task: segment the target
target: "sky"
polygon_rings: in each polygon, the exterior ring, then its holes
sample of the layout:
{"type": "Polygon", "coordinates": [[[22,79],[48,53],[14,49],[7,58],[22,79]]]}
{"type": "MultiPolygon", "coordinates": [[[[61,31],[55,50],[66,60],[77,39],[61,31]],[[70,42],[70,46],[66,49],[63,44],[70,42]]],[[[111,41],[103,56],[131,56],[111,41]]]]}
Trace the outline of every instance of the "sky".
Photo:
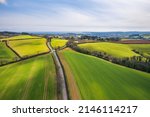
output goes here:
{"type": "Polygon", "coordinates": [[[0,0],[0,31],[18,31],[23,32],[21,31],[32,32],[38,32],[61,31],[67,31],[69,32],[74,31],[78,32],[85,31],[99,32],[114,31],[150,31],[150,0],[0,0]]]}

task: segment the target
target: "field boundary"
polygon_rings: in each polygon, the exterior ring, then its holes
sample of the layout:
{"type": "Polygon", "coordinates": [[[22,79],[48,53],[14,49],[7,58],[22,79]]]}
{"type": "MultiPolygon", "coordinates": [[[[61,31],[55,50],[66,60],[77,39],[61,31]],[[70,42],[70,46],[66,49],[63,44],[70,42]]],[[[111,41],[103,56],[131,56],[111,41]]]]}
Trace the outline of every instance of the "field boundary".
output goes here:
{"type": "Polygon", "coordinates": [[[97,51],[93,51],[93,52],[86,49],[81,48],[78,46],[75,45],[71,46],[67,46],[69,47],[75,51],[81,53],[92,56],[96,56],[95,57],[103,59],[112,63],[116,64],[130,68],[141,71],[145,72],[150,73],[150,71],[149,66],[150,62],[146,62],[149,61],[147,57],[147,60],[145,62],[141,61],[138,61],[139,58],[132,56],[134,57],[128,58],[122,58],[122,59],[111,56],[108,54],[107,53],[103,54],[102,53],[97,51]],[[123,62],[126,61],[128,62],[123,62]],[[144,64],[144,68],[143,66],[144,64]]]}
{"type": "Polygon", "coordinates": [[[52,57],[55,65],[56,75],[57,81],[56,79],[57,85],[57,99],[60,100],[61,100],[61,88],[59,87],[60,85],[60,83],[58,79],[58,68],[56,64],[56,61],[53,54],[52,53],[52,57]]]}
{"type": "Polygon", "coordinates": [[[48,54],[50,52],[44,52],[46,53],[42,53],[35,55],[30,56],[27,58],[23,58],[16,61],[12,61],[5,64],[1,65],[0,66],[1,67],[15,63],[16,63],[30,59],[36,57],[48,54]]]}
{"type": "Polygon", "coordinates": [[[61,63],[55,50],[56,49],[53,49],[50,43],[51,42],[47,40],[47,44],[48,46],[51,51],[55,66],[56,66],[57,81],[57,95],[58,93],[57,98],[63,100],[68,100],[69,96],[68,98],[68,89],[66,88],[68,88],[66,84],[66,78],[64,74],[63,67],[62,69],[61,63]]]}
{"type": "MultiPolygon", "coordinates": [[[[18,60],[11,61],[4,64],[0,65],[1,68],[2,66],[6,66],[6,65],[13,64],[13,63],[16,63],[24,60],[27,60],[38,56],[45,55],[45,54],[48,54],[50,52],[50,50],[48,52],[42,52],[43,53],[35,54],[35,55],[30,55],[28,57],[22,57],[12,47],[10,47],[8,43],[9,41],[6,40],[4,41],[6,45],[14,53],[17,55],[17,57],[19,58],[18,60]]],[[[49,47],[47,46],[49,50],[49,47]]],[[[47,44],[46,45],[47,45],[47,44]]]]}
{"type": "Polygon", "coordinates": [[[22,58],[14,49],[9,46],[8,41],[5,41],[6,46],[12,51],[21,59],[22,58]]]}
{"type": "Polygon", "coordinates": [[[68,88],[66,89],[68,89],[68,93],[69,99],[74,100],[80,100],[81,98],[81,96],[79,92],[81,92],[79,90],[78,87],[77,88],[75,85],[77,85],[75,79],[74,79],[74,75],[72,73],[72,76],[68,77],[69,75],[68,76],[69,72],[68,74],[66,70],[65,69],[65,68],[63,64],[65,63],[66,67],[70,68],[68,67],[70,67],[66,61],[64,59],[63,61],[64,56],[62,55],[64,54],[58,53],[58,58],[60,59],[61,62],[64,73],[66,80],[66,84],[68,88]],[[70,87],[69,84],[74,85],[75,87],[73,87],[77,90],[75,91],[78,91],[78,92],[75,92],[75,93],[73,91],[73,94],[71,93],[71,88],[70,90],[71,85],[70,87]],[[74,80],[74,84],[73,82],[73,84],[68,82],[72,80],[74,80]],[[77,94],[75,96],[74,98],[73,95],[74,94],[77,94]],[[59,58],[62,58],[63,59],[61,59],[59,58]]]}
{"type": "Polygon", "coordinates": [[[56,55],[57,55],[61,65],[63,72],[64,75],[66,88],[68,96],[68,99],[71,99],[69,89],[67,82],[67,77],[65,72],[64,67],[61,61],[57,52],[56,50],[56,55]]]}

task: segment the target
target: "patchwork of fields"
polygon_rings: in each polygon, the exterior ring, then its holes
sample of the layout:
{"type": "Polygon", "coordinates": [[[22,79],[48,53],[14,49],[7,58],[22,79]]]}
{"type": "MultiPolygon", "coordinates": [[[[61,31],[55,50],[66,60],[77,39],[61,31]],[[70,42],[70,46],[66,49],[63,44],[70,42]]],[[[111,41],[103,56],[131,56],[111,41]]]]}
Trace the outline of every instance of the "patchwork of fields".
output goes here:
{"type": "Polygon", "coordinates": [[[18,41],[20,40],[14,41],[9,41],[9,43],[8,43],[10,47],[14,49],[20,56],[25,57],[23,56],[28,56],[35,55],[40,53],[49,52],[49,50],[46,44],[46,39],[42,38],[44,39],[36,39],[22,40],[18,41]]]}
{"type": "Polygon", "coordinates": [[[9,99],[13,100],[28,99],[34,99],[38,100],[45,99],[57,99],[56,88],[56,75],[55,66],[51,55],[44,55],[42,56],[37,57],[27,60],[23,61],[18,63],[12,64],[2,67],[0,67],[0,99],[5,100],[9,99]]]}
{"type": "Polygon", "coordinates": [[[57,48],[65,46],[68,41],[69,40],[65,40],[54,38],[51,40],[51,43],[52,47],[56,49],[57,48]]]}
{"type": "MultiPolygon", "coordinates": [[[[60,91],[58,90],[60,89],[57,84],[60,76],[58,74],[52,55],[54,51],[52,50],[51,54],[45,54],[50,51],[46,44],[47,43],[46,39],[37,36],[25,35],[21,35],[3,39],[11,47],[9,48],[7,47],[5,42],[0,42],[0,60],[4,59],[10,61],[19,57],[10,49],[12,49],[16,52],[21,56],[20,61],[16,61],[13,63],[9,63],[8,65],[0,66],[0,100],[19,100],[23,99],[28,100],[45,100],[58,99],[60,91]],[[46,53],[42,56],[41,53],[46,53]],[[27,60],[22,59],[27,57],[27,60]],[[34,55],[39,55],[37,56],[33,56],[34,55]]],[[[150,95],[149,91],[150,87],[150,74],[115,64],[102,59],[87,55],[76,52],[68,48],[58,51],[59,58],[63,66],[66,78],[68,91],[69,91],[69,99],[83,99],[94,100],[98,99],[103,100],[145,100],[150,99],[150,95]]],[[[122,44],[106,42],[99,43],[91,43],[79,44],[78,47],[86,49],[90,51],[97,51],[104,52],[114,57],[119,58],[138,56],[144,55],[145,56],[150,57],[150,44],[122,44]],[[132,50],[136,50],[136,53],[134,51],[132,50]]],[[[61,48],[65,47],[68,40],[54,38],[51,40],[51,44],[54,49],[61,48]]]]}
{"type": "MultiPolygon", "coordinates": [[[[150,74],[135,70],[121,66],[114,64],[98,58],[91,56],[75,52],[67,49],[60,52],[60,57],[61,59],[63,55],[63,60],[61,60],[64,66],[67,77],[70,72],[65,66],[66,63],[67,63],[70,68],[70,69],[73,74],[74,81],[72,81],[77,83],[78,92],[76,93],[80,93],[81,100],[82,99],[109,99],[113,100],[122,99],[131,99],[129,100],[136,99],[150,99],[150,95],[149,91],[150,87],[150,74]],[[66,62],[65,64],[64,62],[65,60],[66,62]]],[[[76,89],[76,87],[71,86],[68,88],[73,88],[69,90],[71,91],[75,91],[73,90],[76,89]]],[[[71,96],[74,92],[70,92],[71,96]]],[[[67,80],[69,79],[68,77],[67,80]]]]}

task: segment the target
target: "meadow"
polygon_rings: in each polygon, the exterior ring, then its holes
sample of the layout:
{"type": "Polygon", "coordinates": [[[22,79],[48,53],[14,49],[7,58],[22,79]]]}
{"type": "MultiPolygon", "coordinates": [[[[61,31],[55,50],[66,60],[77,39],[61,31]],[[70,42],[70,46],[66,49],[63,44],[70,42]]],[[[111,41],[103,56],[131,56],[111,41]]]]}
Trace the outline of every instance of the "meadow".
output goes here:
{"type": "Polygon", "coordinates": [[[1,39],[4,40],[14,40],[27,39],[36,39],[41,37],[29,35],[18,35],[16,36],[15,36],[7,38],[1,39]]]}
{"type": "Polygon", "coordinates": [[[71,99],[74,99],[74,95],[80,99],[84,99],[93,100],[97,99],[104,100],[143,100],[150,99],[150,95],[149,91],[150,87],[150,74],[135,70],[122,66],[111,63],[102,59],[87,55],[76,52],[69,49],[67,49],[60,51],[59,54],[61,60],[64,67],[67,78],[67,83],[73,82],[69,85],[69,92],[71,99]],[[78,96],[75,95],[80,95],[78,96]]]}
{"type": "Polygon", "coordinates": [[[20,99],[32,100],[37,99],[35,100],[40,100],[45,99],[43,100],[50,99],[57,99],[57,95],[56,86],[57,88],[56,81],[56,75],[55,66],[53,62],[52,56],[49,54],[45,55],[44,55],[36,57],[26,60],[16,63],[1,67],[0,68],[0,99],[3,100],[22,100],[20,99]]]}
{"type": "Polygon", "coordinates": [[[46,44],[46,39],[42,38],[43,39],[35,39],[23,40],[9,41],[9,43],[8,43],[10,47],[14,49],[19,55],[23,57],[26,56],[30,56],[42,53],[49,52],[49,49],[46,44]]]}
{"type": "Polygon", "coordinates": [[[98,43],[91,43],[79,44],[78,46],[81,48],[88,49],[86,50],[93,51],[97,51],[104,52],[114,57],[119,58],[130,57],[137,56],[141,56],[136,53],[132,51],[132,50],[128,45],[115,43],[104,42],[100,42],[98,43]]]}
{"type": "Polygon", "coordinates": [[[61,39],[55,38],[54,38],[51,40],[51,44],[54,49],[61,48],[59,47],[64,47],[68,41],[68,40],[61,39]]]}
{"type": "Polygon", "coordinates": [[[5,42],[0,42],[0,60],[4,60],[11,61],[15,58],[18,56],[10,50],[6,45],[5,42]]]}
{"type": "Polygon", "coordinates": [[[141,53],[145,56],[146,56],[150,57],[150,44],[128,44],[129,47],[131,47],[131,49],[135,50],[141,53]]]}

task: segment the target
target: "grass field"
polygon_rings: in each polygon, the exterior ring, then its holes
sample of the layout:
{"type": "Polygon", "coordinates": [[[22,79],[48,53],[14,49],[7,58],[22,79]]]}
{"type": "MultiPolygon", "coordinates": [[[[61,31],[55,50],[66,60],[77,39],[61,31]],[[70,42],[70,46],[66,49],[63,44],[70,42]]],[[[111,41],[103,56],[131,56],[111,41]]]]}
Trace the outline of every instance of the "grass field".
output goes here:
{"type": "Polygon", "coordinates": [[[68,40],[59,39],[55,38],[54,37],[51,41],[51,43],[52,47],[56,49],[56,48],[65,46],[68,40]]]}
{"type": "Polygon", "coordinates": [[[37,36],[25,35],[17,35],[19,36],[15,36],[3,39],[1,40],[13,40],[18,39],[16,40],[21,39],[28,39],[37,38],[41,38],[37,36]]]}
{"type": "Polygon", "coordinates": [[[98,51],[105,52],[110,55],[118,58],[129,57],[135,56],[139,56],[139,55],[133,52],[129,46],[124,44],[120,44],[105,42],[101,42],[99,43],[93,43],[79,44],[78,46],[81,48],[88,49],[86,50],[93,51],[98,51]]]}
{"type": "Polygon", "coordinates": [[[150,44],[128,44],[129,48],[130,46],[132,50],[133,49],[139,52],[144,54],[145,56],[149,56],[150,58],[150,44]]]}
{"type": "Polygon", "coordinates": [[[56,77],[55,66],[51,55],[41,55],[43,56],[36,57],[28,60],[13,64],[5,66],[6,67],[0,67],[0,99],[9,100],[32,99],[40,100],[45,99],[56,99],[56,77]]]}
{"type": "Polygon", "coordinates": [[[4,60],[11,61],[16,57],[17,57],[15,53],[14,53],[8,48],[4,42],[0,42],[0,60],[4,60]]]}
{"type": "MultiPolygon", "coordinates": [[[[138,100],[150,99],[150,95],[149,91],[150,87],[150,74],[135,70],[121,66],[114,64],[98,58],[91,56],[75,52],[67,49],[62,51],[59,54],[60,58],[62,59],[62,55],[63,56],[63,60],[62,60],[65,71],[67,75],[70,74],[70,70],[69,72],[68,69],[65,64],[67,63],[72,73],[74,79],[73,83],[74,81],[77,85],[78,91],[80,94],[81,99],[92,99],[92,100],[96,99],[100,99],[104,100],[108,99],[115,100],[119,100],[123,99],[128,100],[136,99],[134,100],[140,99],[138,100]],[[66,61],[66,63],[63,62],[66,61]]],[[[73,88],[68,91],[72,91],[77,88],[76,87],[70,86],[68,87],[73,88]]],[[[71,95],[75,92],[70,92],[70,96],[71,95]]],[[[69,82],[71,81],[66,81],[69,82]]]]}
{"type": "Polygon", "coordinates": [[[13,41],[9,41],[9,46],[15,50],[19,55],[23,57],[24,56],[28,56],[35,55],[41,53],[48,52],[49,50],[46,44],[46,39],[32,39],[28,40],[21,40],[13,41]]]}
{"type": "Polygon", "coordinates": [[[149,39],[150,39],[150,35],[145,35],[144,38],[149,39]]]}

